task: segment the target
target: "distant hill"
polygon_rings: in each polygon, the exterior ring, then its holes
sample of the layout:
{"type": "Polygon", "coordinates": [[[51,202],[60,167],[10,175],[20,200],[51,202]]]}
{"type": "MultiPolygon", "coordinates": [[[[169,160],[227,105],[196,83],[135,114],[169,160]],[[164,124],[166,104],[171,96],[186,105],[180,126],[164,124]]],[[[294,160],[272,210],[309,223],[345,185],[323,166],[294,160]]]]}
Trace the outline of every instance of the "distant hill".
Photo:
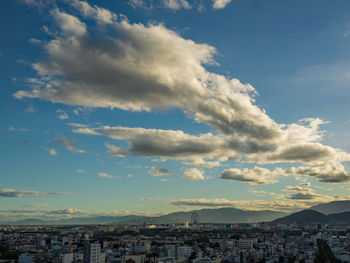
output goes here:
{"type": "Polygon", "coordinates": [[[277,223],[290,224],[297,222],[309,223],[330,224],[350,224],[350,212],[339,213],[326,215],[321,213],[317,211],[308,209],[309,210],[304,210],[275,220],[271,223],[279,224],[277,223]]]}
{"type": "Polygon", "coordinates": [[[343,201],[333,201],[328,203],[324,203],[311,207],[310,209],[317,211],[326,215],[331,214],[333,214],[345,212],[350,212],[350,200],[345,200],[343,201]]]}
{"type": "Polygon", "coordinates": [[[68,225],[91,224],[112,224],[122,222],[126,222],[130,220],[140,219],[141,220],[146,217],[142,216],[131,215],[127,216],[107,216],[85,217],[79,217],[66,219],[54,220],[29,219],[27,219],[11,222],[7,222],[7,224],[16,225],[68,225]]]}
{"type": "Polygon", "coordinates": [[[302,211],[274,220],[273,223],[277,223],[290,224],[297,222],[312,223],[329,223],[329,218],[325,215],[321,213],[314,210],[302,210],[302,211]]]}
{"type": "Polygon", "coordinates": [[[41,225],[45,223],[45,221],[40,219],[33,218],[29,218],[27,219],[16,221],[16,224],[21,225],[41,225]]]}
{"type": "MultiPolygon", "coordinates": [[[[244,210],[233,208],[220,208],[218,209],[205,209],[197,210],[186,212],[176,212],[169,214],[157,217],[148,217],[140,220],[149,224],[169,224],[174,223],[179,224],[191,221],[191,216],[193,212],[197,212],[199,216],[200,223],[247,223],[264,222],[273,220],[286,214],[286,213],[267,210],[261,211],[254,211],[244,210]]],[[[139,224],[143,222],[138,219],[128,221],[131,224],[139,224]]]]}
{"type": "Polygon", "coordinates": [[[341,213],[331,214],[327,216],[330,218],[331,223],[338,224],[350,224],[350,212],[343,212],[345,213],[341,213]]]}
{"type": "MultiPolygon", "coordinates": [[[[155,217],[149,217],[132,215],[128,216],[109,216],[87,217],[71,218],[69,219],[53,220],[27,219],[13,222],[8,222],[8,224],[25,225],[62,225],[95,224],[143,224],[144,222],[148,224],[181,224],[191,221],[191,216],[194,211],[187,212],[176,212],[161,216],[155,217]]],[[[261,211],[252,211],[233,208],[220,208],[218,209],[207,209],[195,210],[198,214],[200,223],[243,223],[268,222],[286,215],[286,213],[267,210],[261,211]]]]}

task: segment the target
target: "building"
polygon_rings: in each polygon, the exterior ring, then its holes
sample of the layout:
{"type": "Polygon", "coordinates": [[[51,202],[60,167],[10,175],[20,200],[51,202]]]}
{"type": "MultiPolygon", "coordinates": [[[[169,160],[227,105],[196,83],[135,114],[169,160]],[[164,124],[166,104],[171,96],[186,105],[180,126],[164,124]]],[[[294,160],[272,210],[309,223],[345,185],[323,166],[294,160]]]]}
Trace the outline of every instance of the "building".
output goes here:
{"type": "Polygon", "coordinates": [[[32,256],[31,256],[26,253],[22,254],[18,257],[18,262],[21,263],[30,263],[34,262],[32,256]]]}
{"type": "Polygon", "coordinates": [[[101,263],[101,248],[100,243],[96,242],[94,243],[86,243],[84,247],[84,253],[83,262],[86,263],[101,263]]]}
{"type": "Polygon", "coordinates": [[[254,247],[252,246],[255,244],[257,244],[257,239],[244,238],[240,238],[237,242],[237,244],[240,249],[244,249],[249,250],[254,247]]]}
{"type": "Polygon", "coordinates": [[[70,263],[74,261],[74,254],[72,253],[63,253],[65,254],[61,254],[61,259],[62,263],[70,263]]]}
{"type": "Polygon", "coordinates": [[[165,245],[164,248],[164,257],[171,258],[176,258],[176,252],[175,245],[165,245]]]}
{"type": "Polygon", "coordinates": [[[188,246],[179,246],[181,247],[177,247],[177,258],[187,258],[191,256],[192,252],[192,248],[188,246]]]}
{"type": "Polygon", "coordinates": [[[139,254],[141,255],[125,255],[121,257],[121,263],[144,263],[145,259],[145,255],[143,254],[139,254]]]}

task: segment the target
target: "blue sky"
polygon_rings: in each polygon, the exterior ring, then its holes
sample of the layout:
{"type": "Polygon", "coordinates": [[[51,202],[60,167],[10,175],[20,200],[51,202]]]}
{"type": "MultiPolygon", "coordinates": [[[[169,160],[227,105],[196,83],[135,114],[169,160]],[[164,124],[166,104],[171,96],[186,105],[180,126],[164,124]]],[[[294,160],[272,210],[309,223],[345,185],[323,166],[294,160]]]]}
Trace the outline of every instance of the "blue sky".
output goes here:
{"type": "Polygon", "coordinates": [[[208,207],[230,206],[248,209],[298,210],[320,202],[348,199],[350,186],[349,159],[349,120],[350,24],[349,1],[340,1],[220,0],[187,1],[183,0],[63,1],[18,0],[2,2],[0,29],[3,37],[0,43],[1,87],[1,145],[0,222],[26,217],[68,217],[104,214],[157,214],[208,207]]]}

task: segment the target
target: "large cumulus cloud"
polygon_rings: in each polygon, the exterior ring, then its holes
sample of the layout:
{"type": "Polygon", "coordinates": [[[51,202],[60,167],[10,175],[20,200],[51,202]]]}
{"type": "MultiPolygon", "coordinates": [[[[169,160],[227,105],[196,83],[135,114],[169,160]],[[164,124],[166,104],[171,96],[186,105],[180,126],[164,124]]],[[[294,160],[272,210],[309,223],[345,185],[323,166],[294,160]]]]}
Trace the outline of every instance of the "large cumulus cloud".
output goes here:
{"type": "MultiPolygon", "coordinates": [[[[75,132],[93,135],[105,135],[113,139],[127,141],[129,149],[122,149],[114,145],[108,144],[109,152],[117,156],[133,155],[144,156],[161,156],[169,158],[185,160],[189,163],[207,164],[207,159],[226,160],[230,159],[259,163],[299,162],[312,167],[318,167],[319,173],[316,177],[325,182],[349,181],[349,174],[340,163],[350,159],[348,154],[334,148],[321,144],[322,134],[318,126],[325,123],[319,119],[305,119],[298,123],[288,124],[278,124],[262,109],[256,105],[254,97],[257,93],[251,85],[208,71],[206,65],[216,65],[214,56],[217,52],[214,47],[184,38],[161,24],[151,23],[147,25],[130,23],[124,16],[118,16],[108,10],[78,0],[70,1],[71,7],[76,9],[81,15],[73,15],[57,9],[52,10],[51,15],[58,26],[53,38],[45,44],[46,57],[32,65],[38,74],[38,78],[30,78],[30,89],[18,91],[13,95],[17,98],[37,98],[70,105],[105,108],[117,108],[130,111],[147,111],[177,108],[183,110],[188,117],[212,127],[216,133],[196,135],[185,134],[181,131],[102,126],[76,129],[75,132]],[[338,173],[329,168],[333,163],[338,173]]],[[[233,170],[230,177],[253,183],[255,179],[246,179],[249,171],[241,172],[233,170]]],[[[271,182],[263,171],[260,182],[271,182]]],[[[214,1],[219,7],[230,1],[214,1]]]]}

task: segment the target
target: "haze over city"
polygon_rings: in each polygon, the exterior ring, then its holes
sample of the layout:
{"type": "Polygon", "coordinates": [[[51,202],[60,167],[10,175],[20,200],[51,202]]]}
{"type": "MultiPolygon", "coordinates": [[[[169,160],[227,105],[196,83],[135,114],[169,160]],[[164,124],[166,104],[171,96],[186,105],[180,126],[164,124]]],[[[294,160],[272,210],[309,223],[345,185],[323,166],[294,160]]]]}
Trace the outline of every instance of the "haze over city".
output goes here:
{"type": "Polygon", "coordinates": [[[209,208],[235,208],[252,211],[296,212],[319,204],[350,199],[350,131],[349,75],[350,69],[350,1],[221,0],[109,0],[103,1],[15,0],[1,2],[0,29],[1,103],[0,224],[30,218],[48,220],[121,215],[158,216],[178,211],[188,211],[209,208]]]}

